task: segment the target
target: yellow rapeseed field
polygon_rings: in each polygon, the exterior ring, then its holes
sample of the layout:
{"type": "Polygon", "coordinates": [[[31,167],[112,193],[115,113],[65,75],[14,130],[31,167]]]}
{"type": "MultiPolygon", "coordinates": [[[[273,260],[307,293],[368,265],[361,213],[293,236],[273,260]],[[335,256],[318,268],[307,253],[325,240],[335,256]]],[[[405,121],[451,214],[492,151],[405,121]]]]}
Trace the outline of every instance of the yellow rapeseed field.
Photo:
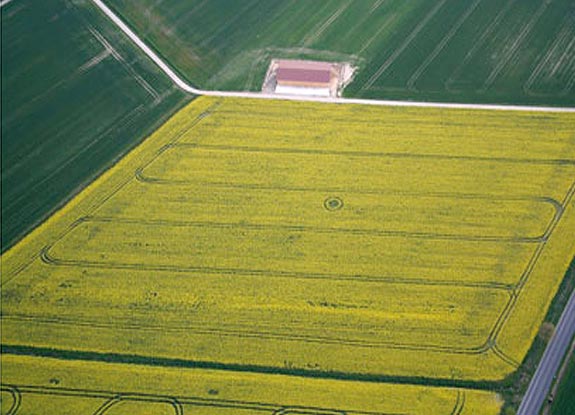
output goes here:
{"type": "Polygon", "coordinates": [[[11,407],[18,406],[17,414],[102,415],[328,415],[410,414],[415,415],[478,415],[497,415],[502,403],[495,394],[483,391],[367,382],[302,378],[293,376],[182,368],[173,368],[51,359],[8,355],[2,357],[3,375],[19,385],[18,389],[8,386],[2,388],[2,414],[7,414],[11,407]]]}
{"type": "MultiPolygon", "coordinates": [[[[433,378],[476,381],[499,380],[516,370],[528,351],[575,250],[575,114],[351,106],[208,98],[197,99],[2,258],[3,342],[14,349],[30,347],[68,351],[214,363],[226,367],[353,376],[433,378]]],[[[423,394],[438,405],[453,405],[453,390],[413,388],[413,395],[423,394]]],[[[360,384],[366,395],[381,387],[416,405],[408,386],[360,384]]],[[[92,381],[121,378],[123,365],[92,381]]],[[[466,401],[470,408],[494,397],[478,394],[466,401]]],[[[326,396],[338,396],[336,385],[326,396]]],[[[398,411],[391,402],[384,411],[398,411]]],[[[416,407],[409,413],[426,413],[416,407]]],[[[166,377],[177,372],[166,369],[166,377]]]]}

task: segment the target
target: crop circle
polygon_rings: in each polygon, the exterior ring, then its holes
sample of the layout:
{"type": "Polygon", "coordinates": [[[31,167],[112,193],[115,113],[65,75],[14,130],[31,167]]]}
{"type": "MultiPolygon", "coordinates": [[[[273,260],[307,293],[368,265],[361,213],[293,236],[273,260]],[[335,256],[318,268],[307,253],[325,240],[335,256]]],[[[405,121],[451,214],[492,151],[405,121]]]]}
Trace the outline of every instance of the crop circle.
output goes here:
{"type": "Polygon", "coordinates": [[[329,211],[335,211],[339,210],[344,207],[342,206],[344,205],[342,199],[338,197],[328,197],[324,202],[324,208],[329,211]]]}

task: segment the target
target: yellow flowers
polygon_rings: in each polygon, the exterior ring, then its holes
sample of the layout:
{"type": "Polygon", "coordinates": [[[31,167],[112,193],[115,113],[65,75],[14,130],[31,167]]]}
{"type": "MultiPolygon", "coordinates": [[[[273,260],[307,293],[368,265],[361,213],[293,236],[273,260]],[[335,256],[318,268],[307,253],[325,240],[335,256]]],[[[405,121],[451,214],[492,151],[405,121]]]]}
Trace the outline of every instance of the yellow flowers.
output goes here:
{"type": "Polygon", "coordinates": [[[502,403],[495,394],[473,390],[297,377],[281,375],[174,367],[145,366],[137,364],[117,364],[2,355],[3,377],[20,386],[18,390],[8,387],[2,390],[2,414],[6,413],[16,398],[20,414],[52,414],[56,413],[80,415],[102,414],[109,415],[174,415],[225,415],[324,414],[407,413],[417,415],[449,415],[453,413],[468,415],[497,415],[502,403]]]}
{"type": "MultiPolygon", "coordinates": [[[[355,106],[202,98],[192,103],[62,210],[3,257],[3,333],[5,344],[70,350],[301,371],[464,380],[500,380],[518,368],[530,345],[575,250],[572,234],[575,230],[573,195],[575,172],[575,115],[355,106]]],[[[403,386],[387,385],[381,388],[400,388],[402,396],[410,396],[403,386]]]]}

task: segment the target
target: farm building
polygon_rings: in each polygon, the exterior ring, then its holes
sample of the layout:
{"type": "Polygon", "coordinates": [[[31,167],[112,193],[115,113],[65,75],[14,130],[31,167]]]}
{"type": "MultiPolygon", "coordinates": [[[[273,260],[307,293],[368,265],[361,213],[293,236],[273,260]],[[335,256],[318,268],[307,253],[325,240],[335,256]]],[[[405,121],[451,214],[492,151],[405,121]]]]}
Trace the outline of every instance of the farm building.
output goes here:
{"type": "Polygon", "coordinates": [[[290,60],[279,60],[275,62],[275,87],[274,92],[280,94],[302,95],[313,96],[323,96],[327,97],[335,95],[338,87],[339,79],[339,67],[331,63],[312,61],[290,60]]]}

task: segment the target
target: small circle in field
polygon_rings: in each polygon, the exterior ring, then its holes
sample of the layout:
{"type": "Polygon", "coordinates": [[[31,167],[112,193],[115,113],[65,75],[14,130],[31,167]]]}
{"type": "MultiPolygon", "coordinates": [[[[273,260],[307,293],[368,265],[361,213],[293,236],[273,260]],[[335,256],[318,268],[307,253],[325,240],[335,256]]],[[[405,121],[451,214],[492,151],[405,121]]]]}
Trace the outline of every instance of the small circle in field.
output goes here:
{"type": "Polygon", "coordinates": [[[338,197],[328,197],[324,202],[324,208],[329,211],[335,211],[341,209],[344,205],[342,200],[338,197]]]}

